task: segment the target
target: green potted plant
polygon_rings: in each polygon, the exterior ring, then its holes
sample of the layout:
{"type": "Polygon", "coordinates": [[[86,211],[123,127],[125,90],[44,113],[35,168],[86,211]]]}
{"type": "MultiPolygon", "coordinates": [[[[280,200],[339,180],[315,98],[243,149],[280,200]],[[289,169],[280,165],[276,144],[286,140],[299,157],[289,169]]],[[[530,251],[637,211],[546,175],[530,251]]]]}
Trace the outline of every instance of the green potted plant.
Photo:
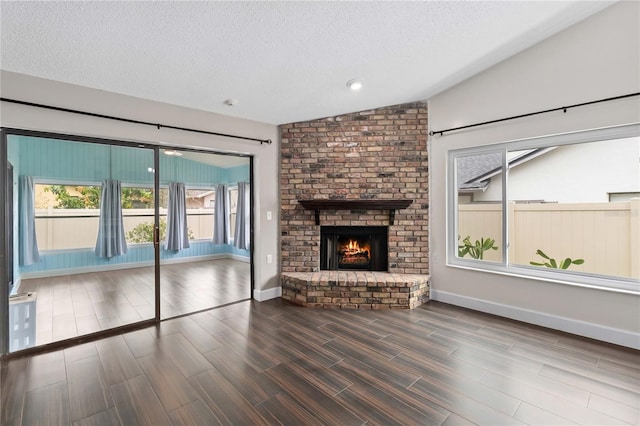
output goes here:
{"type": "Polygon", "coordinates": [[[463,257],[467,255],[467,254],[474,259],[483,259],[484,252],[490,250],[498,250],[498,247],[494,245],[495,240],[491,238],[482,238],[472,243],[469,235],[463,239],[462,244],[458,246],[458,257],[463,257]]]}
{"type": "Polygon", "coordinates": [[[580,265],[584,263],[584,259],[572,259],[568,257],[563,260],[559,262],[545,254],[542,250],[538,249],[535,253],[544,259],[542,262],[543,263],[531,261],[530,264],[534,266],[544,266],[550,268],[567,270],[571,265],[580,265]]]}

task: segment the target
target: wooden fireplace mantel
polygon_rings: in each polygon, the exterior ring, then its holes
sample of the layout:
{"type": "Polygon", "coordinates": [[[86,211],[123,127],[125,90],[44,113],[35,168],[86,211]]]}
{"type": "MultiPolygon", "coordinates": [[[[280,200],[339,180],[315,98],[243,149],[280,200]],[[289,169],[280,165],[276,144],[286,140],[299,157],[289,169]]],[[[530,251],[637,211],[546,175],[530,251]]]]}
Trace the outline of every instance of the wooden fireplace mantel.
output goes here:
{"type": "Polygon", "coordinates": [[[316,225],[320,225],[320,210],[389,210],[389,224],[394,225],[395,211],[399,209],[403,209],[409,206],[414,201],[407,199],[312,199],[310,200],[298,200],[299,203],[306,209],[315,211],[315,217],[316,225]]]}

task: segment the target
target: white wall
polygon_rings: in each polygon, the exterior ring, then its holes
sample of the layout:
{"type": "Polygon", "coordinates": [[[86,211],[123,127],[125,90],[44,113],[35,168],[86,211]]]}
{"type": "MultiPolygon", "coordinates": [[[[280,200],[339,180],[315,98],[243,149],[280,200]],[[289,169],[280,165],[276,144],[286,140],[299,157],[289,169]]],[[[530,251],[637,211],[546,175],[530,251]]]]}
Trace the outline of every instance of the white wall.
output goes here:
{"type": "MultiPolygon", "coordinates": [[[[616,125],[640,121],[640,99],[636,97],[569,110],[565,115],[561,112],[535,116],[433,137],[430,141],[430,207],[432,296],[437,299],[617,343],[640,348],[640,296],[627,294],[446,266],[446,171],[448,150],[525,138],[616,125]]],[[[438,130],[640,91],[640,4],[636,2],[620,2],[560,33],[429,100],[430,130],[438,130]]]]}
{"type": "MultiPolygon", "coordinates": [[[[271,145],[214,136],[126,123],[0,102],[0,126],[5,127],[158,144],[163,144],[254,155],[254,171],[255,251],[255,288],[260,299],[260,292],[279,286],[279,234],[278,230],[279,200],[278,172],[279,150],[279,132],[277,126],[126,96],[9,72],[0,71],[0,95],[4,97],[144,121],[272,140],[271,145]],[[270,265],[265,262],[268,253],[273,255],[274,261],[270,265]],[[273,220],[266,221],[266,211],[271,211],[273,220]]],[[[265,294],[275,293],[271,290],[265,294]]]]}
{"type": "MultiPolygon", "coordinates": [[[[562,146],[517,166],[509,170],[509,200],[543,200],[548,202],[569,203],[580,203],[609,202],[609,192],[640,192],[640,138],[621,139],[584,144],[562,146]]],[[[490,184],[486,191],[474,193],[474,201],[496,201],[502,199],[502,174],[491,178],[490,184]]]]}

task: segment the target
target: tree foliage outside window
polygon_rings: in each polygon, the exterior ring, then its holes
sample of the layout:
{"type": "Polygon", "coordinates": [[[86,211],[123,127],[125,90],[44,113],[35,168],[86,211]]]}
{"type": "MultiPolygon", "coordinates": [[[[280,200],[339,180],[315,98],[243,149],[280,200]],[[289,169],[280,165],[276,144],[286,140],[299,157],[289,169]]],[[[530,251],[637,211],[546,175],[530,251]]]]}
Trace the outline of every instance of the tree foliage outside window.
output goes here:
{"type": "MultiPolygon", "coordinates": [[[[53,193],[56,197],[57,204],[51,207],[58,209],[99,209],[101,188],[98,186],[49,185],[45,187],[43,191],[53,193]]],[[[126,187],[122,189],[122,208],[126,209],[139,208],[153,208],[154,197],[153,190],[142,188],[134,188],[126,187]]]]}
{"type": "Polygon", "coordinates": [[[154,199],[153,190],[149,189],[137,188],[122,188],[122,206],[124,209],[139,208],[153,208],[154,199]]]}
{"type": "Polygon", "coordinates": [[[44,188],[44,191],[53,193],[56,197],[57,204],[53,206],[53,208],[60,209],[98,209],[100,201],[100,188],[96,186],[78,186],[56,185],[52,185],[44,188]],[[69,190],[73,191],[74,194],[70,193],[69,190]]]}

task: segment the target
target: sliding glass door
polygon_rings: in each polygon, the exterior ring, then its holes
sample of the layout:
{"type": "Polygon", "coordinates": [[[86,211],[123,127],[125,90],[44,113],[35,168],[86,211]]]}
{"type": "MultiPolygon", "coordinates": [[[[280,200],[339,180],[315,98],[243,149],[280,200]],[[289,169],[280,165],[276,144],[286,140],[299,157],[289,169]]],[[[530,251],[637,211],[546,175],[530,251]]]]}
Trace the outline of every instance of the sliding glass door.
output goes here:
{"type": "Polygon", "coordinates": [[[12,190],[7,192],[7,203],[12,206],[8,231],[13,261],[7,263],[7,275],[13,278],[10,288],[8,328],[9,352],[80,337],[156,318],[156,292],[154,231],[157,194],[155,190],[156,148],[137,145],[121,145],[92,140],[69,140],[26,133],[6,135],[6,154],[11,173],[6,179],[12,190]]]}
{"type": "Polygon", "coordinates": [[[6,155],[6,173],[3,177],[5,210],[3,278],[7,284],[0,301],[7,309],[1,325],[8,335],[6,353],[49,344],[64,344],[88,335],[98,337],[106,332],[200,311],[252,298],[251,235],[251,157],[217,154],[202,151],[166,149],[151,145],[122,143],[90,138],[4,130],[2,155],[6,155]]]}
{"type": "Polygon", "coordinates": [[[250,158],[188,150],[160,149],[159,160],[160,225],[161,235],[160,252],[161,318],[168,318],[195,312],[251,298],[250,213],[250,158]]]}

